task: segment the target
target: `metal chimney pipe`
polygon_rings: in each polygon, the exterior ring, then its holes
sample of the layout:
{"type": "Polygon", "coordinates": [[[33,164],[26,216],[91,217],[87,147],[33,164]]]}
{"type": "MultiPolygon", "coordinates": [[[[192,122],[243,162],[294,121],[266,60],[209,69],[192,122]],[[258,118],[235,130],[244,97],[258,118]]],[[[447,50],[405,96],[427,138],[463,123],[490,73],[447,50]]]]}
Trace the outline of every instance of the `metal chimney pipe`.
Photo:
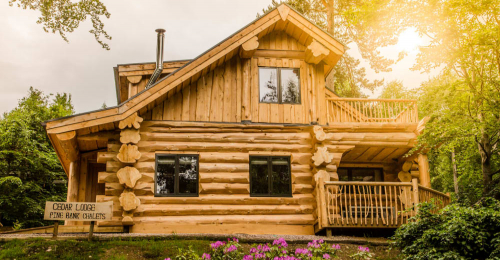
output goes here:
{"type": "Polygon", "coordinates": [[[146,86],[146,89],[152,86],[157,80],[161,74],[163,70],[163,50],[164,42],[165,34],[164,36],[165,30],[163,29],[156,29],[157,35],[157,40],[156,61],[156,66],[155,70],[151,76],[146,86]]]}

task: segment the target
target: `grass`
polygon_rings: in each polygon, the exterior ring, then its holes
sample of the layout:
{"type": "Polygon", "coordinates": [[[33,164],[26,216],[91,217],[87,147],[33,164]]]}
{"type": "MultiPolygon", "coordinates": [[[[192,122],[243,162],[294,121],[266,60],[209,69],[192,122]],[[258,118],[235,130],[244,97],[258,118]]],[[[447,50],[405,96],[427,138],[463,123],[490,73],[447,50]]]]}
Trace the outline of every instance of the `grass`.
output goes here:
{"type": "MultiPolygon", "coordinates": [[[[18,260],[23,259],[88,259],[124,260],[131,259],[164,259],[168,257],[173,258],[177,254],[179,249],[186,250],[191,247],[194,252],[201,256],[204,252],[209,252],[211,240],[185,240],[171,239],[167,240],[153,239],[118,239],[106,241],[99,241],[89,242],[85,240],[60,240],[56,241],[42,238],[35,239],[17,240],[12,240],[8,242],[0,242],[0,259],[14,259],[18,260]]],[[[398,252],[392,251],[384,246],[370,246],[371,251],[375,256],[374,260],[396,260],[398,252]]],[[[358,245],[346,244],[341,244],[342,249],[339,253],[337,259],[350,259],[350,255],[354,254],[357,250],[358,245]]],[[[250,244],[241,243],[244,252],[248,252],[251,246],[250,244]]],[[[305,247],[305,245],[291,245],[289,249],[293,249],[299,247],[305,247]]]]}

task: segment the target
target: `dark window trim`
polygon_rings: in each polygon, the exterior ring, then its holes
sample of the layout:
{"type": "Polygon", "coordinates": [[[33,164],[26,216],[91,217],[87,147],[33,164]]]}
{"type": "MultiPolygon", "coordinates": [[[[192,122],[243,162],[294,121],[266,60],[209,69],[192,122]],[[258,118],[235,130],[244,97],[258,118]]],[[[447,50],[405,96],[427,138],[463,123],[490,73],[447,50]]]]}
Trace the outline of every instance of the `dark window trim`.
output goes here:
{"type": "MultiPolygon", "coordinates": [[[[347,170],[348,178],[348,182],[354,181],[352,179],[352,170],[361,170],[365,169],[380,170],[381,173],[382,183],[384,180],[383,168],[373,167],[339,167],[339,170],[343,169],[347,170]]],[[[375,182],[375,172],[374,170],[373,177],[373,182],[375,182]]],[[[340,181],[340,177],[339,175],[339,179],[340,181]]]]}
{"type": "Polygon", "coordinates": [[[251,174],[249,177],[250,185],[250,197],[293,197],[292,183],[291,166],[291,157],[289,156],[278,156],[254,155],[250,155],[249,158],[249,173],[250,175],[250,170],[252,158],[266,158],[267,162],[268,169],[268,173],[270,176],[268,178],[268,182],[269,192],[266,194],[256,194],[252,193],[252,178],[251,174]],[[285,158],[288,162],[288,173],[290,177],[289,188],[289,194],[272,194],[272,159],[275,158],[285,158]]]}
{"type": "Polygon", "coordinates": [[[178,154],[160,153],[156,153],[155,156],[155,162],[154,185],[154,197],[198,197],[199,195],[199,154],[178,154]],[[196,193],[188,194],[181,194],[177,191],[179,191],[179,156],[191,156],[196,157],[197,163],[196,180],[197,178],[196,193]],[[175,159],[174,185],[174,193],[166,194],[158,194],[157,189],[157,183],[156,178],[157,180],[158,158],[159,156],[170,157],[174,157],[175,159]]]}
{"type": "Polygon", "coordinates": [[[300,68],[288,68],[276,67],[262,66],[258,66],[259,71],[258,76],[258,85],[259,93],[258,97],[259,99],[259,103],[270,104],[282,104],[297,105],[301,105],[301,93],[300,72],[300,68]],[[278,94],[278,102],[265,102],[260,100],[260,68],[271,69],[275,69],[276,71],[278,94]],[[299,102],[297,103],[286,102],[282,102],[282,98],[281,79],[281,72],[282,68],[284,70],[291,70],[298,69],[299,71],[298,92],[299,90],[299,102]]]}

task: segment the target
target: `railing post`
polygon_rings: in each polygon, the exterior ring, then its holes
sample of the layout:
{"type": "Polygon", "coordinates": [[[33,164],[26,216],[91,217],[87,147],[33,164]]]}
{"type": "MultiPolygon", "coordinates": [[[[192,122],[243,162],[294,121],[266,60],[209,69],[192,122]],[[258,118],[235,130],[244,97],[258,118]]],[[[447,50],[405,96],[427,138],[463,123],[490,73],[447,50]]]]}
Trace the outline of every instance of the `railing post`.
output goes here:
{"type": "Polygon", "coordinates": [[[415,214],[417,214],[417,206],[415,205],[419,204],[419,197],[418,184],[418,180],[415,178],[412,179],[413,192],[413,196],[414,210],[415,214]]]}
{"type": "Polygon", "coordinates": [[[319,190],[320,206],[321,204],[319,213],[321,214],[321,226],[323,227],[327,227],[328,225],[328,217],[326,207],[326,200],[324,179],[321,176],[318,181],[319,183],[319,190]]]}

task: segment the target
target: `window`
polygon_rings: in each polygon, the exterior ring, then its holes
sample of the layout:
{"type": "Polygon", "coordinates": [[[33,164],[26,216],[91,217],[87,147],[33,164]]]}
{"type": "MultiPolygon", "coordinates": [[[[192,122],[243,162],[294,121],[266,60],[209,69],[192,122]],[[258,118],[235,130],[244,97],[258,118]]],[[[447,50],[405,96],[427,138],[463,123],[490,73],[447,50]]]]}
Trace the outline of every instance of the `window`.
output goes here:
{"type": "Polygon", "coordinates": [[[176,154],[156,154],[156,161],[155,186],[155,196],[198,196],[198,174],[199,170],[198,161],[198,155],[176,154]]]}
{"type": "Polygon", "coordinates": [[[300,104],[300,70],[297,68],[275,68],[259,67],[259,82],[260,102],[265,103],[288,104],[300,104]]]}
{"type": "Polygon", "coordinates": [[[251,196],[292,196],[291,176],[290,161],[290,157],[266,156],[250,156],[250,192],[251,196]]]}
{"type": "Polygon", "coordinates": [[[376,168],[339,168],[338,171],[339,181],[383,181],[383,178],[382,169],[376,168]]]}

